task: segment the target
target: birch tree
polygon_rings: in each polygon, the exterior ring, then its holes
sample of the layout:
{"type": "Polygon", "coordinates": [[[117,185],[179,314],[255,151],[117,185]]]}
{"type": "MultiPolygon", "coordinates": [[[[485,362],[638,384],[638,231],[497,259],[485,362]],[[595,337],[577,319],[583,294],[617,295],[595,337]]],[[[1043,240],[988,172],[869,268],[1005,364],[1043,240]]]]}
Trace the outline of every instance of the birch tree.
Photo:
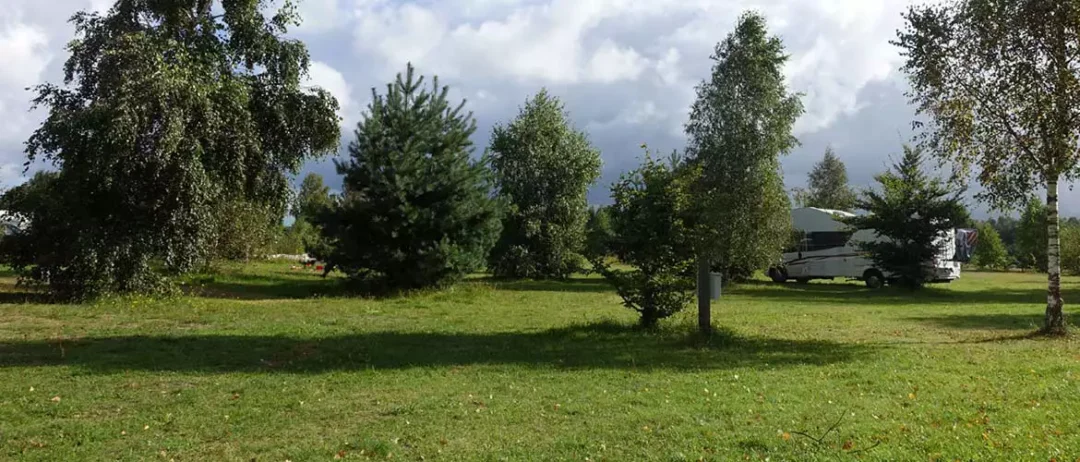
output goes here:
{"type": "Polygon", "coordinates": [[[1059,183],[1078,178],[1078,123],[1080,119],[1080,84],[1077,59],[1080,54],[1080,0],[947,0],[935,3],[913,6],[904,14],[905,24],[894,43],[901,48],[906,61],[903,67],[911,83],[910,97],[925,122],[919,125],[922,146],[954,165],[959,179],[975,175],[985,189],[979,196],[996,208],[1009,208],[1023,203],[1035,189],[1046,189],[1046,224],[1047,231],[1048,291],[1043,332],[1062,335],[1066,329],[1060,286],[1060,260],[1058,202],[1059,183]]]}

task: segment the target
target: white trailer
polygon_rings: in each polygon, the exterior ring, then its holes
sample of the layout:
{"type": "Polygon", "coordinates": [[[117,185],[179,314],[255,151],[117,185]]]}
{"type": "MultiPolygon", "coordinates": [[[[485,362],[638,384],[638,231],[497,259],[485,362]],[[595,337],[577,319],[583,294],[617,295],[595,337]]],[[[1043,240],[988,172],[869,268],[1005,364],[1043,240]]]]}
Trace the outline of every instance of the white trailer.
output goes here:
{"type": "MultiPolygon", "coordinates": [[[[769,269],[768,274],[776,283],[791,280],[806,282],[815,279],[828,279],[843,278],[864,281],[869,288],[880,288],[893,276],[888,272],[876,267],[861,248],[860,243],[877,241],[881,239],[874,230],[853,231],[839,220],[855,215],[849,212],[814,208],[800,208],[792,211],[792,222],[799,238],[791,247],[785,250],[782,264],[769,269]]],[[[941,253],[932,261],[926,263],[933,268],[933,282],[948,282],[960,278],[960,263],[954,260],[956,235],[955,230],[951,230],[940,238],[941,253]]]]}

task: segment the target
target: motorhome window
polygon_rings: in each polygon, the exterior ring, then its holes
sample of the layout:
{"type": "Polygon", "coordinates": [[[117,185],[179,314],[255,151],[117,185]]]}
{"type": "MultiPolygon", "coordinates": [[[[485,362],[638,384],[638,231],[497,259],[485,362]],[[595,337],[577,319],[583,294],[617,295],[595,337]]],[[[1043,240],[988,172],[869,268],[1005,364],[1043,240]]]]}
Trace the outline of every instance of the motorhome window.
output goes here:
{"type": "Polygon", "coordinates": [[[813,232],[807,233],[804,242],[804,251],[817,251],[846,246],[850,239],[853,233],[844,231],[837,232],[813,232]]]}

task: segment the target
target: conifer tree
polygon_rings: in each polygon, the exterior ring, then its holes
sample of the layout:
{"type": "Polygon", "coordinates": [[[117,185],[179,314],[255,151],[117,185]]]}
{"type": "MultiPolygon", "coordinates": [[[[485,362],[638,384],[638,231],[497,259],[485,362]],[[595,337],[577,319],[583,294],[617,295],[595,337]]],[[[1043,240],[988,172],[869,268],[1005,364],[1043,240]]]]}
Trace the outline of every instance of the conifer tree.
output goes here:
{"type": "Polygon", "coordinates": [[[448,87],[440,87],[436,77],[428,87],[410,64],[381,95],[373,90],[373,100],[355,132],[356,138],[349,146],[349,160],[337,163],[338,172],[344,176],[344,193],[336,205],[318,221],[328,243],[334,247],[328,254],[329,263],[369,290],[406,290],[446,285],[481,267],[499,232],[498,206],[492,195],[490,172],[484,160],[471,160],[473,145],[469,138],[476,129],[472,114],[464,111],[464,101],[452,107],[447,99],[448,87]]]}

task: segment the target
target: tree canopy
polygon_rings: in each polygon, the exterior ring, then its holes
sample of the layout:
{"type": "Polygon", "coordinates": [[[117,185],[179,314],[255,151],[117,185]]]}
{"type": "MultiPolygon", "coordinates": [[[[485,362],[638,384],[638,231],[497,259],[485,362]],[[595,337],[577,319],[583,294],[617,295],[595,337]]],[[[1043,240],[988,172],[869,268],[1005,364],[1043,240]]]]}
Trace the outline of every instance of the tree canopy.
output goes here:
{"type": "Polygon", "coordinates": [[[316,173],[309,173],[303,179],[291,209],[291,213],[296,219],[311,222],[323,211],[332,206],[333,202],[331,195],[329,186],[325,185],[322,176],[316,173]]]}
{"type": "Polygon", "coordinates": [[[71,54],[64,67],[64,83],[38,85],[34,105],[49,110],[46,119],[26,143],[29,161],[46,160],[59,170],[50,189],[50,206],[13,210],[29,217],[30,227],[19,235],[20,244],[3,258],[27,279],[47,283],[60,296],[71,297],[91,296],[105,292],[145,291],[163,286],[164,276],[194,269],[211,256],[222,216],[213,212],[223,203],[241,200],[283,215],[288,195],[288,175],[296,172],[305,160],[333,151],[338,142],[337,103],[327,91],[300,87],[310,61],[303,43],[283,37],[287,27],[299,19],[288,3],[270,19],[262,14],[270,2],[261,0],[215,2],[210,0],[120,0],[104,15],[81,12],[72,17],[77,37],[67,46],[71,54]]]}
{"type": "Polygon", "coordinates": [[[581,269],[588,206],[586,192],[599,176],[601,163],[599,151],[592,147],[584,133],[573,128],[561,102],[545,90],[541,91],[527,102],[515,120],[504,126],[498,125],[494,128],[489,151],[498,191],[510,207],[503,220],[502,234],[491,254],[489,267],[497,277],[564,278],[581,269]]]}
{"type": "Polygon", "coordinates": [[[849,187],[846,167],[830,146],[826,150],[823,159],[815,165],[809,176],[808,188],[804,190],[797,190],[795,196],[795,202],[804,207],[813,207],[825,209],[849,211],[853,209],[857,200],[857,194],[849,187]]]}
{"type": "Polygon", "coordinates": [[[792,125],[804,111],[799,96],[788,91],[782,71],[788,57],[779,37],[768,35],[765,18],[757,13],[748,13],[741,16],[734,31],[716,46],[711,76],[697,86],[697,97],[685,128],[689,139],[687,153],[689,163],[700,169],[701,174],[694,191],[698,214],[699,252],[714,268],[730,277],[747,275],[774,262],[790,236],[790,202],[784,189],[779,160],[799,143],[792,133],[792,125]]]}
{"type": "Polygon", "coordinates": [[[498,202],[493,198],[491,176],[485,161],[471,160],[473,145],[469,137],[475,132],[475,122],[471,113],[464,111],[464,101],[452,107],[447,99],[448,87],[440,87],[436,77],[428,87],[410,64],[382,94],[372,91],[372,101],[355,131],[356,138],[349,146],[349,160],[337,162],[338,172],[344,176],[344,193],[335,207],[318,221],[327,243],[334,247],[327,254],[330,263],[368,290],[408,290],[446,285],[481,267],[499,232],[498,202]]]}
{"type": "Polygon", "coordinates": [[[1063,333],[1066,327],[1060,290],[1058,191],[1060,182],[1076,180],[1080,175],[1077,123],[1080,115],[1080,0],[1014,0],[945,0],[910,7],[904,17],[906,23],[895,41],[907,59],[903,67],[912,85],[910,95],[919,115],[928,116],[922,131],[922,145],[955,166],[961,179],[973,172],[985,188],[980,197],[1001,208],[1022,204],[1036,188],[1046,187],[1048,296],[1044,330],[1049,333],[1063,333]]]}
{"type": "Polygon", "coordinates": [[[612,188],[614,204],[607,209],[610,216],[612,234],[606,246],[621,262],[631,266],[632,270],[621,270],[608,263],[605,255],[594,257],[594,265],[615,287],[627,307],[639,312],[642,327],[655,327],[659,320],[673,315],[687,306],[693,299],[693,278],[694,258],[692,219],[689,215],[693,198],[689,193],[689,184],[694,178],[689,169],[679,169],[677,165],[670,165],[653,158],[647,153],[643,164],[637,169],[624,175],[612,188]]]}

